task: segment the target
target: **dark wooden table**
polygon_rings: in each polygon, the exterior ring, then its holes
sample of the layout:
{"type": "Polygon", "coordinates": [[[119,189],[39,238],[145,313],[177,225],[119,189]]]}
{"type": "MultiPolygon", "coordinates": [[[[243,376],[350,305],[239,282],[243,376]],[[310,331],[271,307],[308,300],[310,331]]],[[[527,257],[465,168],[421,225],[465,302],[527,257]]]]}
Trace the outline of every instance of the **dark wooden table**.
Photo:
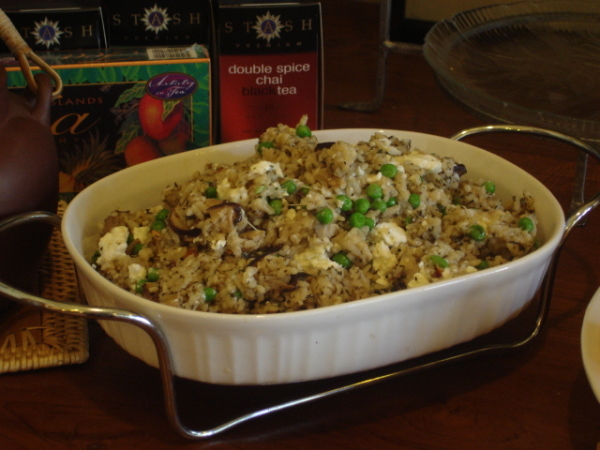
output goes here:
{"type": "MultiPolygon", "coordinates": [[[[541,334],[529,345],[519,351],[461,362],[398,378],[251,421],[215,437],[201,441],[189,441],[176,434],[166,420],[158,371],[125,354],[95,323],[90,323],[90,358],[85,364],[0,375],[0,449],[111,449],[230,448],[420,448],[451,449],[478,448],[594,449],[600,444],[600,406],[592,392],[583,368],[580,346],[581,325],[586,306],[600,284],[600,213],[596,210],[584,228],[575,229],[562,251],[550,312],[541,334]]],[[[484,123],[453,102],[438,88],[432,71],[421,55],[392,54],[389,58],[386,95],[382,107],[372,114],[340,110],[337,105],[344,101],[369,100],[373,94],[377,43],[378,4],[348,1],[344,10],[332,0],[323,3],[325,38],[325,128],[376,127],[411,130],[445,136],[484,123]]],[[[184,420],[191,427],[206,428],[260,406],[281,402],[294,396],[331,388],[357,378],[347,377],[298,385],[267,387],[220,387],[180,380],[176,382],[184,420]]],[[[568,205],[575,171],[574,152],[565,146],[544,139],[510,135],[489,135],[468,141],[507,158],[536,176],[553,191],[564,206],[568,205]]],[[[497,335],[526,333],[531,323],[528,311],[497,335]]],[[[600,190],[600,165],[594,162],[589,169],[589,194],[600,190]]]]}

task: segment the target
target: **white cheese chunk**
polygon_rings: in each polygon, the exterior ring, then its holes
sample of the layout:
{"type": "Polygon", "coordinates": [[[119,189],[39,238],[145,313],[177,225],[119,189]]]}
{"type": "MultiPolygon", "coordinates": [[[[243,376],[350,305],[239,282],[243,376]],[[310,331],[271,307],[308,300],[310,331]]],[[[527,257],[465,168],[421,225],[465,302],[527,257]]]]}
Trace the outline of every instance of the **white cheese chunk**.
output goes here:
{"type": "Polygon", "coordinates": [[[236,203],[241,203],[245,202],[248,198],[248,192],[245,187],[233,188],[232,187],[229,180],[226,177],[217,187],[217,193],[219,198],[225,200],[230,201],[236,203]]]}
{"type": "Polygon", "coordinates": [[[425,275],[419,272],[417,272],[414,276],[412,280],[408,282],[407,286],[408,288],[412,288],[421,286],[429,284],[429,281],[425,275]]]}
{"type": "Polygon", "coordinates": [[[219,239],[221,240],[215,240],[210,242],[211,249],[214,251],[219,251],[225,248],[227,241],[223,239],[219,239]]]}
{"type": "Polygon", "coordinates": [[[387,281],[386,276],[398,263],[397,257],[391,253],[390,249],[384,242],[380,242],[375,245],[373,252],[373,267],[377,272],[380,278],[376,280],[378,284],[385,287],[389,286],[389,282],[387,281]]]}
{"type": "Polygon", "coordinates": [[[294,261],[301,265],[303,271],[310,272],[317,270],[324,270],[338,265],[337,263],[329,259],[328,254],[330,244],[318,241],[311,243],[310,247],[303,252],[299,253],[294,256],[294,261]]]}
{"type": "Polygon", "coordinates": [[[367,177],[367,182],[370,183],[376,183],[381,180],[382,176],[382,173],[380,172],[375,173],[377,174],[372,174],[367,177]]]}
{"type": "Polygon", "coordinates": [[[373,230],[374,234],[375,240],[384,242],[388,247],[394,247],[407,242],[407,236],[405,230],[398,225],[394,223],[390,222],[385,222],[376,225],[373,230]]]}
{"type": "Polygon", "coordinates": [[[404,157],[405,161],[409,162],[420,167],[425,170],[434,173],[438,173],[442,171],[442,161],[434,155],[417,152],[412,152],[404,157]]]}
{"type": "Polygon", "coordinates": [[[126,226],[117,226],[100,238],[99,245],[100,256],[97,260],[97,263],[101,266],[121,256],[124,256],[127,248],[127,240],[130,232],[126,226]]]}
{"type": "Polygon", "coordinates": [[[278,177],[283,177],[283,173],[279,163],[275,163],[268,161],[260,161],[249,168],[249,173],[255,175],[262,175],[266,174],[270,172],[274,172],[278,177]]]}
{"type": "Polygon", "coordinates": [[[147,272],[145,268],[139,264],[135,263],[128,266],[128,271],[129,281],[134,285],[139,281],[146,278],[147,272]]]}
{"type": "Polygon", "coordinates": [[[133,236],[134,240],[139,240],[140,243],[144,244],[148,242],[150,237],[150,228],[146,226],[142,226],[144,227],[137,227],[133,229],[133,236]]]}

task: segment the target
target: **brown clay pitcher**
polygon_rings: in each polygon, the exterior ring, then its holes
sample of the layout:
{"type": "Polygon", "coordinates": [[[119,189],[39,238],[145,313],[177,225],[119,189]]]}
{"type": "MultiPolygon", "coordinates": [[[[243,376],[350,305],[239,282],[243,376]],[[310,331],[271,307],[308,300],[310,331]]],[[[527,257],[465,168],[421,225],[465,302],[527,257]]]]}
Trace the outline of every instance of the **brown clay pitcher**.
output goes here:
{"type": "MultiPolygon", "coordinates": [[[[52,79],[47,75],[42,73],[35,76],[37,91],[34,96],[27,88],[21,96],[7,90],[7,71],[0,64],[0,220],[21,213],[40,210],[56,212],[58,197],[58,159],[54,139],[50,129],[50,110],[52,102],[52,79]]],[[[31,223],[10,230],[0,235],[0,279],[6,283],[30,292],[35,292],[39,265],[52,231],[50,225],[31,223]]],[[[0,299],[0,308],[4,299],[0,299]]]]}

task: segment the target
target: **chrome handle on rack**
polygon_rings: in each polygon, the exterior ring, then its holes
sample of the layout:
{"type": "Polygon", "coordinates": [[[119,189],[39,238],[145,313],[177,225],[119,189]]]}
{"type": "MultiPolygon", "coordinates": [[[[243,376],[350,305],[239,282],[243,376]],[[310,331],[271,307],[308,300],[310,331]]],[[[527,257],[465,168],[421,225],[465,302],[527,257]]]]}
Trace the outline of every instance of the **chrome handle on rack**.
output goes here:
{"type": "Polygon", "coordinates": [[[461,140],[469,136],[495,132],[505,132],[529,134],[554,139],[571,145],[581,151],[578,155],[578,168],[576,176],[574,190],[569,210],[563,242],[571,231],[574,226],[584,225],[588,214],[592,210],[597,206],[600,201],[600,192],[595,194],[592,198],[586,201],[584,192],[587,166],[587,156],[593,156],[600,162],[600,151],[582,140],[562,133],[546,129],[529,126],[525,126],[505,124],[498,125],[490,125],[466,129],[452,136],[451,139],[456,140],[461,140]]]}
{"type": "MultiPolygon", "coordinates": [[[[554,255],[541,287],[537,316],[532,331],[524,338],[514,342],[495,344],[482,344],[473,348],[456,347],[445,355],[434,354],[421,357],[414,363],[389,366],[391,372],[296,399],[251,412],[206,430],[192,430],[181,423],[175,395],[174,376],[168,343],[160,326],[149,319],[138,314],[126,310],[103,307],[92,307],[76,303],[53,301],[28,294],[0,282],[0,294],[20,303],[44,309],[52,312],[78,316],[88,319],[121,321],[136,325],[148,333],[152,339],[156,348],[159,360],[159,369],[164,391],[165,406],[169,422],[180,435],[189,439],[201,439],[210,437],[250,420],[295,406],[371,385],[449,363],[468,359],[477,356],[522,348],[539,334],[549,310],[551,295],[559,253],[563,243],[575,226],[584,224],[587,217],[600,203],[600,192],[587,201],[583,201],[580,195],[583,191],[585,177],[578,177],[572,209],[568,216],[562,241],[554,255]]],[[[464,130],[451,138],[459,140],[472,135],[493,132],[520,132],[558,139],[571,144],[588,155],[592,156],[600,161],[600,154],[597,150],[580,140],[552,131],[531,127],[508,125],[494,125],[464,130]]],[[[0,232],[26,222],[39,221],[60,227],[60,218],[52,213],[36,212],[12,217],[0,223],[0,232]]]]}
{"type": "Polygon", "coordinates": [[[553,256],[543,281],[540,293],[540,304],[534,328],[528,337],[521,342],[518,347],[525,345],[538,335],[549,312],[554,282],[560,254],[564,243],[572,231],[577,226],[584,226],[588,216],[600,203],[600,191],[586,201],[584,197],[584,192],[587,163],[587,157],[592,156],[600,162],[600,152],[583,140],[558,132],[536,127],[505,124],[490,125],[465,129],[450,138],[458,141],[470,136],[481,134],[497,132],[502,133],[520,133],[549,138],[569,144],[576,149],[581,150],[578,154],[578,167],[574,189],[561,241],[553,256]]]}

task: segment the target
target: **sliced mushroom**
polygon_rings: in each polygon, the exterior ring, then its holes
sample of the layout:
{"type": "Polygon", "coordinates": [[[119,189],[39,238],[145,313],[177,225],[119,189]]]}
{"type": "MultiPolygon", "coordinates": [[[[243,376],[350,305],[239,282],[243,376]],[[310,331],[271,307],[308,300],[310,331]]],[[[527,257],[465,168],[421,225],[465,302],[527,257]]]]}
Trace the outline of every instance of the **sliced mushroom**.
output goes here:
{"type": "Polygon", "coordinates": [[[249,265],[254,265],[262,259],[268,255],[277,252],[283,248],[283,245],[277,245],[275,246],[261,248],[257,250],[246,255],[246,259],[253,260],[249,265]]]}
{"type": "Polygon", "coordinates": [[[212,220],[212,224],[222,232],[227,233],[238,223],[243,219],[244,210],[241,205],[231,202],[225,202],[208,208],[208,212],[212,220]]]}
{"type": "Polygon", "coordinates": [[[335,142],[331,141],[333,142],[322,142],[318,143],[315,147],[315,151],[316,151],[332,147],[335,143],[335,142]]]}
{"type": "Polygon", "coordinates": [[[180,211],[178,210],[173,210],[169,215],[168,221],[170,226],[177,234],[181,236],[196,237],[201,234],[201,230],[187,224],[185,218],[181,216],[180,211]]]}
{"type": "Polygon", "coordinates": [[[453,169],[454,173],[458,174],[459,178],[467,173],[467,169],[465,165],[460,163],[456,163],[453,169]]]}
{"type": "Polygon", "coordinates": [[[166,205],[172,208],[176,206],[179,202],[180,189],[177,184],[173,184],[166,189],[163,196],[164,201],[166,205]]]}
{"type": "Polygon", "coordinates": [[[102,234],[103,235],[109,232],[114,228],[118,226],[127,226],[127,217],[128,211],[123,212],[117,211],[110,215],[105,219],[102,234]]]}
{"type": "Polygon", "coordinates": [[[125,252],[127,255],[131,256],[134,254],[134,250],[138,244],[142,244],[141,243],[139,239],[134,239],[136,240],[132,240],[128,245],[125,252]]]}

